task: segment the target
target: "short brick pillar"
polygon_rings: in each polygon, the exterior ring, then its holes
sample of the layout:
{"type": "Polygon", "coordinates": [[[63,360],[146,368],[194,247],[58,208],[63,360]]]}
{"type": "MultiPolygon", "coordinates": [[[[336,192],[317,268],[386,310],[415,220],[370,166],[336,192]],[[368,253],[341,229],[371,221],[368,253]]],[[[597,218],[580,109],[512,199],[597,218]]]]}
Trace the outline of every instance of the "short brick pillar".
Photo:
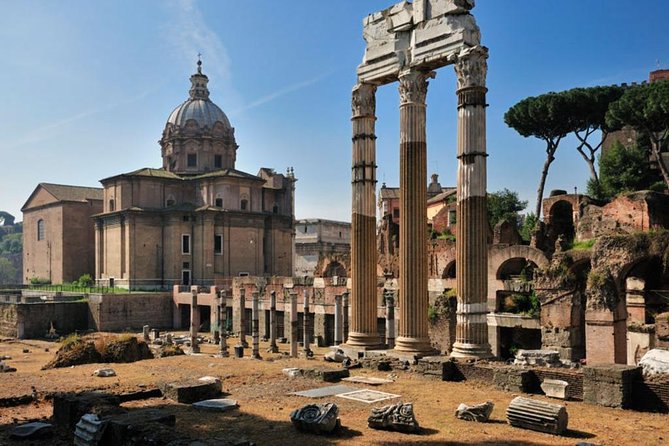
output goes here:
{"type": "Polygon", "coordinates": [[[583,367],[583,401],[592,404],[596,404],[609,407],[615,407],[626,408],[632,406],[632,391],[635,382],[642,379],[641,369],[640,367],[617,364],[598,364],[594,365],[583,367]]]}

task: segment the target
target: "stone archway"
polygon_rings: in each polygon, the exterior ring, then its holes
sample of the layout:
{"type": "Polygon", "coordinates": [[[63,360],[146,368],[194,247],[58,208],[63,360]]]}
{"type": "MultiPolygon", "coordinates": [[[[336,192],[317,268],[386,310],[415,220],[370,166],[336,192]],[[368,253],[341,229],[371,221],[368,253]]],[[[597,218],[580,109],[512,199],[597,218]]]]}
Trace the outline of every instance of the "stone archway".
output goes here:
{"type": "Polygon", "coordinates": [[[353,134],[352,161],[352,255],[351,328],[347,345],[359,349],[378,349],[380,340],[376,325],[376,287],[375,214],[376,159],[375,152],[375,94],[377,86],[399,81],[400,107],[400,168],[399,331],[394,348],[402,353],[423,354],[432,353],[428,332],[427,312],[428,308],[426,247],[427,233],[425,224],[427,187],[426,98],[429,78],[434,78],[433,70],[454,64],[458,85],[458,172],[456,257],[460,274],[457,278],[458,302],[458,325],[452,356],[480,358],[492,356],[487,340],[486,305],[487,234],[486,187],[486,81],[488,49],[480,45],[480,31],[470,11],[475,6],[472,0],[417,0],[411,3],[405,1],[367,17],[364,22],[365,54],[357,72],[358,78],[352,94],[353,134]]]}

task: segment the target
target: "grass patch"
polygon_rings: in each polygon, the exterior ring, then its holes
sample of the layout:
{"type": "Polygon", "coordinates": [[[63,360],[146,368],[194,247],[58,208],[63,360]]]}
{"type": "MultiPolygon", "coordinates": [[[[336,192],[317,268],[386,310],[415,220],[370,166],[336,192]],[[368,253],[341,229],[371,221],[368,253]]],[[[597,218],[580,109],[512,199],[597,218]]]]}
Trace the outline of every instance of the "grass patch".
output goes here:
{"type": "Polygon", "coordinates": [[[571,249],[576,250],[591,250],[594,245],[596,241],[595,239],[589,239],[591,240],[575,241],[572,244],[571,249]]]}

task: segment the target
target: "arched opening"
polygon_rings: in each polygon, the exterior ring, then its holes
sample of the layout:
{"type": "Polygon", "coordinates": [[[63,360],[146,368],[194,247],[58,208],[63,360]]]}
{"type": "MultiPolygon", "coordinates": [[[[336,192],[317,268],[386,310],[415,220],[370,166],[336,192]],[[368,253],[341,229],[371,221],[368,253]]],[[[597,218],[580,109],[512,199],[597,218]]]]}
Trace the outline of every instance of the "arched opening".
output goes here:
{"type": "Polygon", "coordinates": [[[453,260],[447,264],[442,273],[442,279],[455,279],[456,277],[456,264],[455,260],[453,260]]]}
{"type": "Polygon", "coordinates": [[[556,241],[559,235],[563,235],[566,242],[570,242],[574,240],[575,232],[573,217],[573,208],[571,203],[564,200],[559,200],[551,208],[549,213],[550,221],[551,234],[556,241]]]}
{"type": "Polygon", "coordinates": [[[496,279],[503,281],[503,288],[496,292],[494,319],[497,343],[496,352],[503,359],[513,358],[519,349],[541,349],[540,303],[534,291],[534,270],[537,266],[535,263],[523,257],[514,257],[506,260],[499,266],[496,272],[496,279]]]}
{"type": "Polygon", "coordinates": [[[223,208],[223,198],[219,196],[218,195],[215,199],[215,207],[223,208]]]}
{"type": "Polygon", "coordinates": [[[39,219],[37,223],[37,241],[41,241],[45,239],[45,223],[43,219],[39,219]]]}
{"type": "Polygon", "coordinates": [[[336,261],[331,261],[325,269],[323,273],[323,277],[332,277],[336,276],[341,277],[347,277],[347,272],[345,267],[340,263],[336,261]]]}
{"type": "Polygon", "coordinates": [[[248,200],[246,199],[242,199],[240,203],[240,209],[243,210],[247,210],[248,206],[248,200]]]}
{"type": "Polygon", "coordinates": [[[115,203],[114,199],[110,199],[108,204],[109,210],[109,212],[113,212],[115,209],[115,203]]]}

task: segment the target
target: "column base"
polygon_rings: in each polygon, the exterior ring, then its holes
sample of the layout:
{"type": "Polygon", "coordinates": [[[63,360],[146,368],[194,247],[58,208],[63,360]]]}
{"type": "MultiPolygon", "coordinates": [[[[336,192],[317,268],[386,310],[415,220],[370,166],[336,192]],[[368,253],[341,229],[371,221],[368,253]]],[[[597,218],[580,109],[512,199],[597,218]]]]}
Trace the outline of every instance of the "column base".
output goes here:
{"type": "Polygon", "coordinates": [[[360,350],[377,350],[383,348],[383,345],[378,334],[371,334],[365,333],[349,332],[347,342],[341,345],[347,346],[353,349],[360,350]]]}
{"type": "Polygon", "coordinates": [[[494,357],[491,351],[491,348],[489,344],[475,344],[455,342],[450,356],[454,358],[473,359],[489,359],[494,357]]]}
{"type": "Polygon", "coordinates": [[[432,346],[429,338],[416,338],[399,336],[395,340],[395,344],[394,351],[401,353],[408,353],[420,355],[429,355],[434,354],[434,349],[432,346]]]}

